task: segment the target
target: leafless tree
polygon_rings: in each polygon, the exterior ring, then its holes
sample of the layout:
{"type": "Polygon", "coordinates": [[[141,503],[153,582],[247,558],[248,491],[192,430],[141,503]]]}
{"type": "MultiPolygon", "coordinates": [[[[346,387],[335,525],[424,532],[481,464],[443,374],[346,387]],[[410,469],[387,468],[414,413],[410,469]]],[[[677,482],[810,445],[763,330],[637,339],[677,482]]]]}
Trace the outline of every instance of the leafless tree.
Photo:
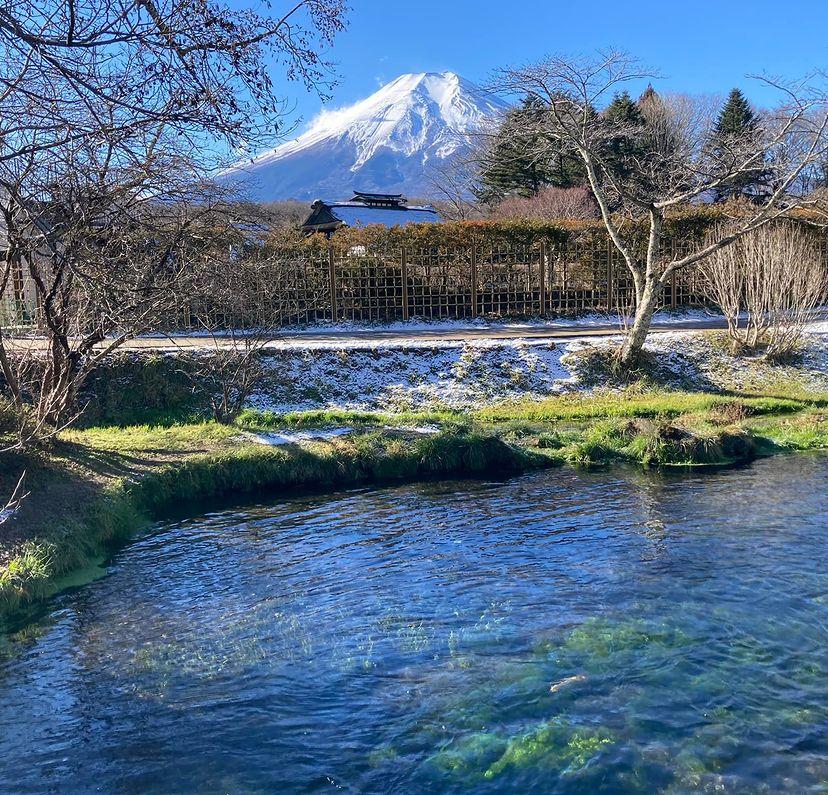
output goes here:
{"type": "Polygon", "coordinates": [[[225,3],[195,3],[185,0],[9,0],[0,9],[0,163],[116,129],[125,134],[163,124],[203,146],[211,140],[223,139],[235,146],[252,144],[263,130],[281,124],[289,104],[272,79],[269,63],[279,64],[280,75],[325,92],[330,85],[331,69],[322,52],[343,27],[346,10],[344,0],[299,0],[276,3],[276,10],[265,15],[225,3]]]}
{"type": "Polygon", "coordinates": [[[500,202],[491,213],[490,217],[497,220],[510,220],[523,219],[547,221],[566,220],[590,220],[598,217],[598,207],[589,190],[583,187],[567,188],[545,187],[534,197],[510,197],[500,202]]]}
{"type": "MultiPolygon", "coordinates": [[[[753,351],[762,348],[768,358],[778,359],[794,351],[800,343],[806,325],[813,317],[814,310],[825,300],[827,283],[825,265],[814,242],[799,225],[781,223],[762,227],[742,236],[730,246],[718,249],[701,262],[705,288],[710,299],[721,308],[728,322],[728,331],[736,349],[753,351]]],[[[727,231],[710,234],[710,240],[715,240],[727,231]]]]}
{"type": "Polygon", "coordinates": [[[433,166],[426,175],[434,205],[445,219],[454,221],[477,220],[483,218],[483,214],[474,199],[471,188],[476,177],[477,166],[466,157],[459,155],[454,158],[433,166]]]}
{"type": "Polygon", "coordinates": [[[296,0],[271,15],[221,3],[193,4],[187,0],[45,0],[10,0],[0,8],[0,207],[5,255],[0,276],[0,297],[16,300],[21,279],[33,287],[40,340],[10,340],[8,330],[0,326],[0,366],[4,389],[21,413],[20,443],[50,436],[76,414],[78,393],[91,369],[125,341],[151,327],[168,308],[187,263],[225,223],[224,203],[203,180],[221,154],[253,146],[262,134],[284,124],[288,103],[270,76],[275,63],[281,76],[326,94],[332,74],[323,52],[344,24],[344,0],[296,0]]]}
{"type": "Polygon", "coordinates": [[[0,287],[7,285],[21,272],[34,288],[39,334],[30,338],[11,338],[0,330],[0,367],[6,392],[18,410],[20,419],[19,444],[47,439],[76,417],[78,395],[89,374],[100,362],[129,339],[153,327],[174,301],[181,274],[204,240],[217,233],[223,217],[209,192],[187,178],[176,184],[168,172],[179,167],[187,174],[186,163],[171,157],[170,151],[157,152],[134,171],[117,163],[105,145],[100,148],[81,143],[32,155],[31,170],[0,195],[0,212],[5,222],[7,245],[0,278],[0,287]],[[68,156],[62,163],[56,154],[68,156]]]}
{"type": "Polygon", "coordinates": [[[543,133],[537,140],[550,140],[556,148],[567,147],[583,160],[590,186],[611,240],[624,259],[634,281],[636,297],[635,314],[620,353],[623,366],[634,366],[644,345],[659,298],[672,275],[785,214],[804,201],[797,183],[808,170],[824,160],[828,145],[828,121],[824,93],[805,82],[795,84],[764,78],[765,83],[778,89],[783,99],[778,108],[763,115],[761,129],[721,146],[711,146],[712,116],[708,103],[654,101],[641,104],[646,123],[627,126],[610,123],[599,110],[613,94],[651,74],[629,55],[614,51],[581,58],[551,57],[535,64],[501,70],[498,88],[542,102],[547,111],[537,117],[543,133]],[[671,210],[701,199],[717,187],[736,178],[769,169],[773,174],[772,188],[762,202],[745,208],[736,224],[691,253],[672,258],[663,248],[665,222],[671,210]],[[643,255],[625,228],[627,221],[643,217],[647,219],[648,231],[643,255]]]}

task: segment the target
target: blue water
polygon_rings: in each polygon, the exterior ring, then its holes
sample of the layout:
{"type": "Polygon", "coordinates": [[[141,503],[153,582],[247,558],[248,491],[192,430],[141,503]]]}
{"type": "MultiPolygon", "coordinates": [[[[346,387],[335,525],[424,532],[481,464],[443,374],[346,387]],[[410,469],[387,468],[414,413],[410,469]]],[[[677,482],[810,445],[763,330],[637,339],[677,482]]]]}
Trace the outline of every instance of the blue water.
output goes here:
{"type": "Polygon", "coordinates": [[[791,456],[766,460],[741,470],[669,477],[617,470],[608,473],[544,472],[502,482],[456,481],[290,499],[167,522],[116,555],[104,578],[55,600],[48,615],[0,645],[0,788],[3,792],[210,793],[319,792],[796,792],[828,791],[828,456],[791,456]]]}

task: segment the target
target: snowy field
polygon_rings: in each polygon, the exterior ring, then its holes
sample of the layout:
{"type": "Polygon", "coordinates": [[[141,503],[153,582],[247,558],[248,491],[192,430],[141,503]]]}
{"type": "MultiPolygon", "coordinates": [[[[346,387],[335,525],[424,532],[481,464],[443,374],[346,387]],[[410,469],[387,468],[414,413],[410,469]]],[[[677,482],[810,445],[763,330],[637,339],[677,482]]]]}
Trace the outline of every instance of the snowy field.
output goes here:
{"type": "MultiPolygon", "coordinates": [[[[261,410],[284,411],[323,408],[337,408],[394,412],[444,407],[458,409],[478,407],[519,398],[537,398],[589,389],[582,378],[579,353],[589,348],[619,344],[620,335],[555,341],[532,339],[485,339],[465,341],[437,341],[418,339],[329,342],[312,341],[268,348],[264,357],[267,374],[260,389],[251,397],[250,406],[261,410]]],[[[812,390],[828,390],[828,322],[812,324],[800,358],[792,365],[769,365],[757,359],[734,358],[708,334],[691,331],[665,332],[651,336],[646,349],[657,355],[659,384],[677,388],[696,389],[749,388],[760,384],[794,380],[812,390]]]]}

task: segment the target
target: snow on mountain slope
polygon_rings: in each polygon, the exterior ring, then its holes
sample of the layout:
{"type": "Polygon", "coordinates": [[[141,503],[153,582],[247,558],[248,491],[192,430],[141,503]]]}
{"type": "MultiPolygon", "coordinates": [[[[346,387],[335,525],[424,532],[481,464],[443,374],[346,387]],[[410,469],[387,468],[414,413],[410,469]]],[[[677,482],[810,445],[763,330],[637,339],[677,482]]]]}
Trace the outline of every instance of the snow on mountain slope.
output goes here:
{"type": "Polygon", "coordinates": [[[468,147],[474,134],[491,127],[509,106],[503,100],[453,73],[406,74],[389,83],[369,97],[351,106],[321,113],[301,136],[255,158],[238,164],[219,176],[221,182],[239,184],[242,194],[261,202],[292,198],[306,200],[318,198],[343,199],[353,190],[407,194],[411,197],[428,197],[432,192],[428,173],[468,147]]]}

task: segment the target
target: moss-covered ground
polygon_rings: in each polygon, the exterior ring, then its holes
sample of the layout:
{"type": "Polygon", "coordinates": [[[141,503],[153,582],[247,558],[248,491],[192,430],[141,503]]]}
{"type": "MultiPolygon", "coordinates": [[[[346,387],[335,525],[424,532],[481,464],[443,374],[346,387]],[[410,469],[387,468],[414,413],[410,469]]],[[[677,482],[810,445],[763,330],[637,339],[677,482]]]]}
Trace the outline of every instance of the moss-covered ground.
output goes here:
{"type": "Polygon", "coordinates": [[[163,424],[66,430],[48,451],[4,456],[0,466],[0,493],[9,493],[21,471],[26,470],[28,496],[15,517],[0,528],[0,621],[54,591],[63,576],[97,559],[116,541],[129,536],[168,504],[238,493],[306,488],[322,490],[340,485],[488,473],[507,473],[553,465],[603,466],[616,462],[648,466],[725,466],[780,452],[828,448],[828,396],[783,388],[754,393],[717,394],[630,389],[605,395],[557,397],[534,402],[514,402],[466,413],[448,411],[387,415],[379,413],[323,411],[283,414],[245,412],[234,427],[170,417],[163,424]],[[353,433],[326,441],[312,441],[275,447],[256,442],[255,432],[347,425],[353,433]],[[423,424],[439,427],[440,433],[422,434],[410,429],[423,424]]]}

